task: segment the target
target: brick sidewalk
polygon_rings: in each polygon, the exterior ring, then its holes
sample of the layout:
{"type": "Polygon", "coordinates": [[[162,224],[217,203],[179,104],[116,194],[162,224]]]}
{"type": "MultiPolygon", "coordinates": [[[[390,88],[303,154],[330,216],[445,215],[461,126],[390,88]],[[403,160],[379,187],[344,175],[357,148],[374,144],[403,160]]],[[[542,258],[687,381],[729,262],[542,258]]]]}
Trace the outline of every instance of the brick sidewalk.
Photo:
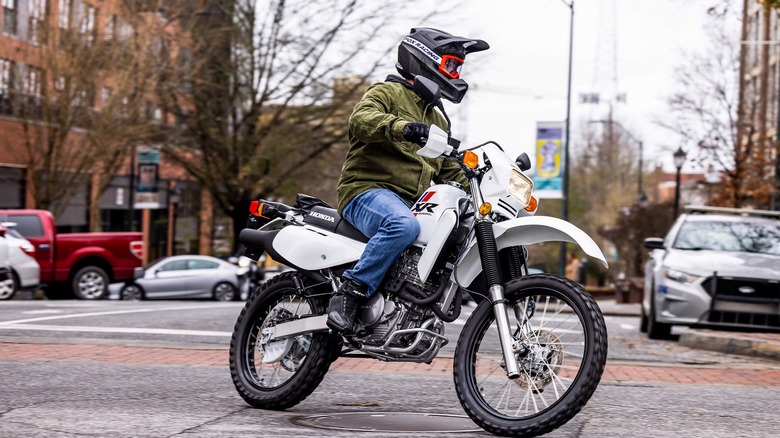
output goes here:
{"type": "MultiPolygon", "coordinates": [[[[30,344],[0,343],[0,360],[40,361],[44,362],[57,361],[148,365],[215,366],[226,367],[228,363],[228,352],[219,350],[200,350],[165,348],[124,346],[72,344],[30,344]]],[[[714,367],[607,364],[602,382],[640,383],[645,382],[691,384],[712,384],[769,387],[780,387],[780,369],[747,368],[743,366],[733,367],[714,367]]],[[[452,375],[452,359],[444,358],[435,359],[431,365],[399,362],[386,362],[370,359],[341,358],[332,365],[331,370],[345,372],[370,372],[452,375]]]]}

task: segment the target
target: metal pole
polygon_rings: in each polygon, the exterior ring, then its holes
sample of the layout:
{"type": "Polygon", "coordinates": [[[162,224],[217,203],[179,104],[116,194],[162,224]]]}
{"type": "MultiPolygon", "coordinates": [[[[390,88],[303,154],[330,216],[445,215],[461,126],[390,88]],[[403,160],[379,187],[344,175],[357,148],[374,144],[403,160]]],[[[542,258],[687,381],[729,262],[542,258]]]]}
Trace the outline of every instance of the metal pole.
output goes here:
{"type": "Polygon", "coordinates": [[[776,122],[776,134],[775,157],[775,166],[774,185],[770,201],[770,210],[774,210],[778,209],[778,190],[780,190],[780,71],[776,68],[778,79],[776,92],[778,96],[777,107],[775,113],[777,119],[776,122]]]}
{"type": "Polygon", "coordinates": [[[135,175],[136,161],[137,149],[135,143],[131,149],[130,169],[129,178],[129,190],[128,213],[128,231],[135,231],[134,210],[135,181],[136,173],[135,175]]]}
{"type": "Polygon", "coordinates": [[[681,167],[677,167],[676,176],[675,194],[674,203],[674,219],[678,218],[679,206],[681,177],[681,167]]]}
{"type": "MultiPolygon", "coordinates": [[[[573,33],[574,15],[574,0],[566,4],[570,9],[570,33],[568,63],[567,105],[565,127],[564,165],[564,174],[562,191],[563,196],[562,211],[562,219],[567,222],[568,218],[569,188],[569,156],[570,134],[570,120],[571,98],[572,74],[573,33]]],[[[566,259],[566,243],[562,241],[560,249],[559,268],[560,275],[565,275],[566,259]]]]}
{"type": "Polygon", "coordinates": [[[642,185],[643,171],[643,142],[639,140],[638,144],[639,148],[639,158],[638,181],[638,201],[640,204],[643,200],[643,189],[642,185]]]}

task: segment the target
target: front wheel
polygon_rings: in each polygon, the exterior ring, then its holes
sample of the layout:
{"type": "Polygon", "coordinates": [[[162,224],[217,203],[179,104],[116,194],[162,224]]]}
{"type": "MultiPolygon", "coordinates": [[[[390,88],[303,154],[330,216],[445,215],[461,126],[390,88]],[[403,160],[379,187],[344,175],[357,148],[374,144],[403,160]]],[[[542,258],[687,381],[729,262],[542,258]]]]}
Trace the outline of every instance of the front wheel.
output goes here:
{"type": "MultiPolygon", "coordinates": [[[[313,297],[301,295],[296,286],[295,272],[289,272],[278,276],[262,285],[250,296],[235,325],[230,346],[230,370],[235,387],[247,403],[256,408],[282,410],[298,404],[314,391],[324,377],[330,366],[331,353],[337,342],[335,337],[326,332],[311,333],[285,339],[271,339],[273,328],[278,322],[325,314],[328,295],[313,297]]],[[[302,284],[306,284],[304,277],[299,277],[302,284]]]]}
{"type": "Polygon", "coordinates": [[[579,285],[569,280],[548,274],[537,274],[516,279],[506,285],[505,296],[513,338],[517,346],[515,353],[520,370],[520,377],[513,380],[507,378],[492,305],[487,300],[481,303],[468,320],[458,341],[454,359],[454,377],[457,394],[466,412],[473,421],[491,433],[508,436],[534,436],[546,433],[563,425],[581,410],[595,391],[604,369],[607,355],[607,333],[603,316],[593,298],[579,285]]]}

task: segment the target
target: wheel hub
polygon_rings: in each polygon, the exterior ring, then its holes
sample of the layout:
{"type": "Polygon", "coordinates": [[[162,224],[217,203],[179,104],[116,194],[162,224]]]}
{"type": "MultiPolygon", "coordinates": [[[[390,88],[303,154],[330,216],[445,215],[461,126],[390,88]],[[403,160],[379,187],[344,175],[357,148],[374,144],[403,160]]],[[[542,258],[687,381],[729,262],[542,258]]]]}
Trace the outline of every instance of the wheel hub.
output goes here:
{"type": "Polygon", "coordinates": [[[518,359],[521,370],[521,376],[514,382],[524,388],[530,388],[535,391],[542,392],[553,380],[560,370],[564,357],[564,351],[559,337],[547,330],[540,330],[528,335],[523,342],[528,353],[523,357],[518,359]]]}

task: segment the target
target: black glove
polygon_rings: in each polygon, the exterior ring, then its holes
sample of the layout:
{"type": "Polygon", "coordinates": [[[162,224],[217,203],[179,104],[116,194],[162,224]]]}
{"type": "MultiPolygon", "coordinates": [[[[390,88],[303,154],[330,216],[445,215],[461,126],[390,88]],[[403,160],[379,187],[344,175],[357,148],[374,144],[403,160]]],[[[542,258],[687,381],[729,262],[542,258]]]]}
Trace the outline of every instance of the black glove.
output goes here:
{"type": "Polygon", "coordinates": [[[402,134],[405,140],[419,145],[424,146],[428,138],[429,132],[429,128],[426,124],[418,122],[410,122],[405,125],[403,129],[402,134]]]}

